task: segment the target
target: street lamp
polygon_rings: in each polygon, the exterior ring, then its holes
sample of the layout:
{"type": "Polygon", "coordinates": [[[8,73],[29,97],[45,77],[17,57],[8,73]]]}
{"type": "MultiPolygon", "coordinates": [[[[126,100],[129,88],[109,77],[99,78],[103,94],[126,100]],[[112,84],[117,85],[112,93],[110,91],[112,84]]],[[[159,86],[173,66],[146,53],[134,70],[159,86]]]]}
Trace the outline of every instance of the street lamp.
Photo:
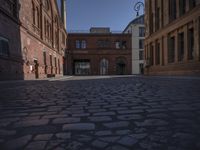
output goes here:
{"type": "Polygon", "coordinates": [[[140,9],[142,6],[144,9],[144,3],[142,2],[138,2],[134,5],[134,9],[137,13],[136,17],[137,16],[138,18],[140,9]]]}

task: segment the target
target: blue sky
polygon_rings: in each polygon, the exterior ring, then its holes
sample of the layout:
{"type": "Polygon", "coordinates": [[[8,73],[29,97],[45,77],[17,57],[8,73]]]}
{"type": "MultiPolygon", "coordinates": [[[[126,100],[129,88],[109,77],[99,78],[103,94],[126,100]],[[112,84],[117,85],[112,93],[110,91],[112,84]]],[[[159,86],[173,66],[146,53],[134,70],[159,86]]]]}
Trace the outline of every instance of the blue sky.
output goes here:
{"type": "MultiPolygon", "coordinates": [[[[112,31],[113,30],[118,31],[124,30],[130,21],[136,17],[136,13],[134,10],[134,5],[138,0],[67,0],[67,29],[68,31],[73,30],[89,30],[90,27],[110,27],[112,31]]],[[[143,11],[139,13],[142,15],[143,11]]],[[[144,0],[139,0],[142,1],[144,0]]]]}

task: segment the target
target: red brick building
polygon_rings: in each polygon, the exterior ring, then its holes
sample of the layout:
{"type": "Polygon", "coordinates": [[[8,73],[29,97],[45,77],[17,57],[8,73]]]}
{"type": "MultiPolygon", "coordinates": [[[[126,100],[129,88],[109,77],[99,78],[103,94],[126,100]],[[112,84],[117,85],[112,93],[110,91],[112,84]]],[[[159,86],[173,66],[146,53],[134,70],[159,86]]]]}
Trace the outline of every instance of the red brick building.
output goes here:
{"type": "Polygon", "coordinates": [[[0,80],[13,79],[29,79],[44,78],[52,76],[63,75],[63,59],[64,53],[66,46],[66,39],[67,35],[65,27],[66,20],[65,9],[65,0],[61,0],[62,7],[61,11],[62,17],[60,17],[58,8],[56,0],[0,0],[0,41],[0,80]]]}
{"type": "Polygon", "coordinates": [[[131,34],[115,33],[115,34],[110,32],[109,28],[91,28],[90,33],[68,33],[68,48],[66,52],[66,74],[85,75],[106,75],[127,74],[131,74],[131,34]]]}
{"type": "Polygon", "coordinates": [[[151,75],[200,75],[200,0],[145,0],[145,13],[146,11],[145,18],[146,31],[145,46],[145,54],[146,66],[145,73],[151,75]]]}

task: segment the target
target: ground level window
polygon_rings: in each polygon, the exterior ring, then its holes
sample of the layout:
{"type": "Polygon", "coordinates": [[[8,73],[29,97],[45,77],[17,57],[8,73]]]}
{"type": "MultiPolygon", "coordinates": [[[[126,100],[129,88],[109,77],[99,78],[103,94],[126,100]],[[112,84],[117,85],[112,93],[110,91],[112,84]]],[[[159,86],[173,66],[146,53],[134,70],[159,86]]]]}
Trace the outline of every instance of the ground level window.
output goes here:
{"type": "Polygon", "coordinates": [[[7,56],[9,55],[9,44],[8,39],[1,37],[0,38],[0,55],[7,56]]]}

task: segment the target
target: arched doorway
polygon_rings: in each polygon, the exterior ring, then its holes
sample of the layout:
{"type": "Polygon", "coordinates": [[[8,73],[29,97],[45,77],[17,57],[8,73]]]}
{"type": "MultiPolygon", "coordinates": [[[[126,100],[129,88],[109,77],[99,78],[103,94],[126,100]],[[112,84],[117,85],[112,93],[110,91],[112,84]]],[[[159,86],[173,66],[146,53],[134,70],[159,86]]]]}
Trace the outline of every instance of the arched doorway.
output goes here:
{"type": "Polygon", "coordinates": [[[118,58],[116,62],[116,74],[118,75],[122,75],[126,74],[126,66],[125,59],[121,58],[118,58]]]}
{"type": "Polygon", "coordinates": [[[100,61],[100,75],[107,75],[108,73],[108,60],[104,58],[100,61]]]}

